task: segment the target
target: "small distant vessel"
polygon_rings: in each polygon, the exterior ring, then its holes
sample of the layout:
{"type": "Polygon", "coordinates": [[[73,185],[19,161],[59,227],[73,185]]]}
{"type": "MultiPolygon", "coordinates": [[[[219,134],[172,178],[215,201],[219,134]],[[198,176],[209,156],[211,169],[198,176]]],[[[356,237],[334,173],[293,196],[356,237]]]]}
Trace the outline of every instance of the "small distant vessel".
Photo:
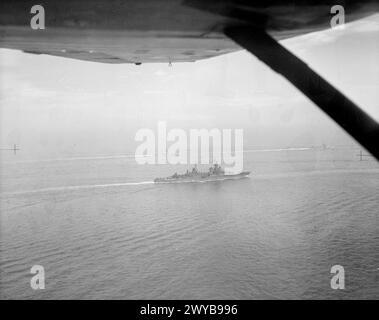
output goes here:
{"type": "Polygon", "coordinates": [[[164,183],[187,182],[197,182],[229,180],[234,180],[243,178],[248,177],[250,173],[249,171],[245,171],[238,174],[225,174],[225,171],[218,165],[216,164],[212,167],[210,167],[208,172],[199,172],[196,166],[190,171],[188,169],[187,172],[183,174],[178,174],[176,173],[171,176],[163,178],[158,178],[154,179],[154,183],[164,183]]]}

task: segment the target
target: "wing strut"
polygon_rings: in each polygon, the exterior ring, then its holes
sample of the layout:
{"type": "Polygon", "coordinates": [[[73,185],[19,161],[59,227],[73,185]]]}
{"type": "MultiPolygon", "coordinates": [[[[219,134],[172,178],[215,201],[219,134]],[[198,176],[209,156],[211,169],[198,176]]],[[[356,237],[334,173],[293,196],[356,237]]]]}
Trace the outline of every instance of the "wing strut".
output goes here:
{"type": "Polygon", "coordinates": [[[379,160],[379,124],[366,113],[309,67],[309,66],[285,48],[263,30],[247,26],[238,26],[234,27],[228,27],[224,30],[225,34],[241,46],[246,49],[275,71],[283,76],[311,100],[363,146],[379,160]]]}

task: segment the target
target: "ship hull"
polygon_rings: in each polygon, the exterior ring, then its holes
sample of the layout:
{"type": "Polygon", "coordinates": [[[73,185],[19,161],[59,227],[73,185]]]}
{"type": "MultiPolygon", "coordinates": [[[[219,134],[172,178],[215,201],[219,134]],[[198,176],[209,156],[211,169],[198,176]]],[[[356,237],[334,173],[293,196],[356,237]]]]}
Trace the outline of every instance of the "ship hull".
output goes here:
{"type": "Polygon", "coordinates": [[[158,178],[154,180],[154,183],[171,183],[192,182],[208,182],[217,181],[232,180],[236,180],[248,177],[250,173],[250,172],[246,171],[238,174],[230,175],[217,175],[205,176],[207,175],[201,176],[202,175],[196,176],[192,176],[176,178],[170,178],[172,177],[164,178],[158,178]]]}

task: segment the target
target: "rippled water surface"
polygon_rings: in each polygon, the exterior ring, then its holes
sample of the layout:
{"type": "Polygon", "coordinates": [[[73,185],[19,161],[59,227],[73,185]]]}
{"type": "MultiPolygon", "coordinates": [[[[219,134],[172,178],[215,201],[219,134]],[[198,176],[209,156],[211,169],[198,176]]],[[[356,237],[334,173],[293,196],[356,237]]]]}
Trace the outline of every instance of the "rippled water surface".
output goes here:
{"type": "Polygon", "coordinates": [[[334,151],[291,151],[249,153],[245,155],[244,169],[253,171],[250,178],[232,181],[154,185],[152,179],[185,169],[166,166],[137,166],[133,159],[118,157],[31,162],[2,161],[1,172],[0,297],[4,299],[29,298],[84,299],[89,298],[124,299],[238,299],[379,298],[379,224],[379,167],[375,161],[359,161],[351,155],[334,151]],[[346,288],[343,292],[330,289],[330,267],[336,264],[344,265],[346,277],[346,288]],[[35,291],[30,288],[30,268],[36,264],[44,266],[46,275],[46,290],[35,291]]]}

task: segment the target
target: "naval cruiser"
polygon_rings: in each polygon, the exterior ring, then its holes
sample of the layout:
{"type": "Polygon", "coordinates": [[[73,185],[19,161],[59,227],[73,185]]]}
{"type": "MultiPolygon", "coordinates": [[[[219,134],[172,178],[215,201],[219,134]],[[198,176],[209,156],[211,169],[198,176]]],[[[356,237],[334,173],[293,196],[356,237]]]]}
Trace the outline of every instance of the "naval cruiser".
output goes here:
{"type": "Polygon", "coordinates": [[[211,181],[232,180],[239,179],[243,178],[248,177],[250,173],[249,171],[245,171],[238,174],[225,174],[225,171],[218,165],[216,164],[212,167],[210,167],[208,172],[199,172],[196,166],[191,171],[187,170],[187,172],[183,174],[178,174],[176,173],[171,176],[163,178],[157,178],[153,181],[156,183],[164,183],[187,182],[202,182],[211,181]]]}

